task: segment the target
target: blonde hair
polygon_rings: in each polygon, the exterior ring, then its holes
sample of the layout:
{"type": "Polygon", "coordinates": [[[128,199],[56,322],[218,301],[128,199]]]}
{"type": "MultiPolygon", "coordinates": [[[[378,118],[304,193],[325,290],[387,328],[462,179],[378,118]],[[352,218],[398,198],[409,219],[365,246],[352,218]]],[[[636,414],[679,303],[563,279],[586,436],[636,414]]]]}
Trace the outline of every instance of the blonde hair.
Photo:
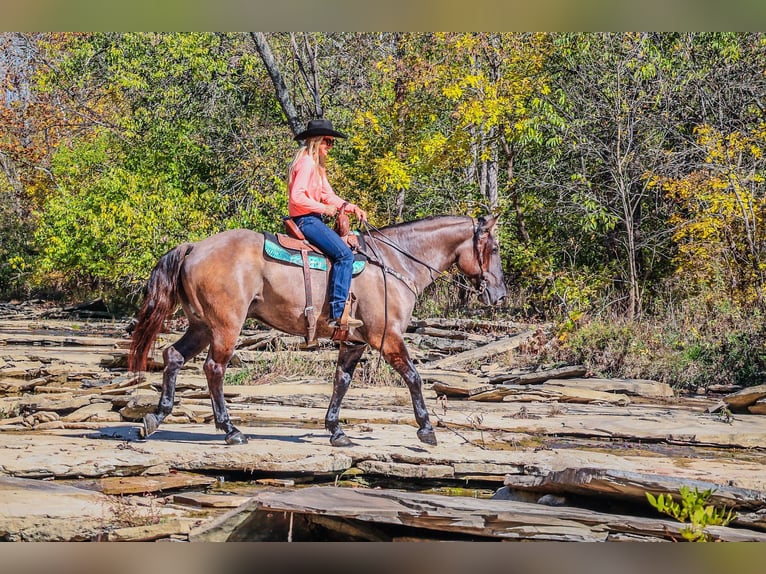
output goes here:
{"type": "Polygon", "coordinates": [[[288,183],[292,180],[292,176],[295,166],[300,159],[307,155],[313,159],[315,173],[321,177],[325,170],[325,160],[319,156],[319,146],[324,136],[314,136],[316,137],[307,138],[304,145],[299,148],[294,157],[290,165],[288,173],[288,183]]]}

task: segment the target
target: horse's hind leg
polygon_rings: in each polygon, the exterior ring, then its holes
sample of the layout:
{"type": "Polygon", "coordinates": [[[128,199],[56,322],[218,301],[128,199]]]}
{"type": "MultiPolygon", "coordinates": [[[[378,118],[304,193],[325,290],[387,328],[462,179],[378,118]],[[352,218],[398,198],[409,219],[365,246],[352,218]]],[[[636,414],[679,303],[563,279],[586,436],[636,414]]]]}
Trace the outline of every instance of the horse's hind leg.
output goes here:
{"type": "Polygon", "coordinates": [[[248,442],[247,437],[232,424],[226,407],[223,389],[223,384],[226,367],[233,354],[238,331],[231,330],[233,334],[215,336],[203,368],[206,375],[215,421],[216,428],[226,433],[225,440],[226,444],[244,444],[248,442]]]}
{"type": "Polygon", "coordinates": [[[333,386],[333,390],[325,420],[325,427],[331,434],[330,442],[334,446],[352,446],[352,442],[341,429],[339,422],[339,414],[341,403],[350,385],[353,373],[362,355],[366,345],[362,344],[353,344],[341,343],[333,386]]]}
{"type": "Polygon", "coordinates": [[[430,445],[437,445],[437,439],[429,418],[422,391],[422,380],[410,358],[402,338],[397,340],[393,339],[389,342],[387,341],[382,352],[384,358],[402,377],[410,392],[415,416],[419,428],[417,434],[420,441],[430,445]]]}
{"type": "Polygon", "coordinates": [[[174,401],[176,379],[179,371],[186,362],[201,352],[208,343],[208,339],[203,329],[196,328],[193,324],[178,341],[163,351],[164,363],[162,390],[158,406],[155,413],[150,413],[144,416],[143,421],[144,426],[143,435],[147,437],[155,432],[164,419],[171,414],[174,401]]]}

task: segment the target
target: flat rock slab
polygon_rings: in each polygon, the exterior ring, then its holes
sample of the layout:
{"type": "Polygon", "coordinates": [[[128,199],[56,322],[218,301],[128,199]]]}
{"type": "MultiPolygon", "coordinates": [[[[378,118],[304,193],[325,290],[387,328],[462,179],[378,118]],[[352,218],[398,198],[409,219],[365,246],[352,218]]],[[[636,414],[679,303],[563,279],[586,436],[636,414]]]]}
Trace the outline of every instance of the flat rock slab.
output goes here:
{"type": "Polygon", "coordinates": [[[668,384],[650,380],[636,379],[611,379],[589,378],[577,378],[573,377],[565,380],[553,380],[548,382],[558,385],[564,386],[570,389],[588,389],[596,391],[615,393],[621,393],[632,396],[639,396],[656,399],[671,399],[675,396],[672,389],[668,384]]]}
{"type": "MultiPolygon", "coordinates": [[[[395,527],[394,532],[425,537],[448,533],[463,539],[487,539],[589,542],[606,541],[628,535],[656,540],[671,540],[674,532],[678,537],[679,523],[658,518],[629,517],[574,508],[551,507],[521,502],[453,497],[406,492],[347,489],[328,487],[311,487],[305,489],[283,492],[264,492],[255,495],[252,500],[237,509],[190,532],[190,541],[285,540],[301,540],[304,528],[320,526],[358,539],[375,541],[390,540],[396,536],[386,527],[395,527]]],[[[715,540],[747,541],[766,541],[766,533],[749,530],[720,527],[710,531],[715,540]]]]}
{"type": "MultiPolygon", "coordinates": [[[[529,400],[523,404],[469,401],[448,399],[446,408],[437,401],[436,391],[425,391],[426,403],[434,423],[444,427],[518,432],[535,435],[585,437],[656,442],[663,441],[679,444],[748,448],[766,448],[766,420],[759,416],[739,415],[727,420],[704,413],[704,403],[695,409],[675,406],[639,405],[620,406],[616,405],[563,403],[555,400],[561,393],[552,394],[547,402],[529,400]]],[[[231,407],[231,412],[250,424],[271,423],[310,426],[321,429],[331,390],[331,385],[314,385],[284,384],[270,394],[270,385],[259,387],[238,387],[242,394],[231,407]]],[[[415,425],[414,418],[406,389],[396,388],[356,389],[352,387],[345,400],[341,415],[347,423],[362,425],[367,423],[415,425]]],[[[624,396],[605,392],[605,398],[619,402],[624,396]]],[[[545,385],[534,385],[532,389],[539,389],[545,385]]]]}
{"type": "Polygon", "coordinates": [[[532,489],[547,492],[579,493],[614,496],[621,499],[632,499],[643,502],[647,491],[654,494],[679,492],[681,487],[695,488],[700,492],[711,490],[710,503],[718,507],[735,508],[739,510],[766,507],[766,492],[762,492],[738,488],[723,484],[685,478],[613,470],[595,469],[581,467],[552,472],[545,476],[530,480],[530,476],[506,476],[505,485],[526,490],[532,489]]]}
{"type": "Polygon", "coordinates": [[[99,478],[107,476],[155,475],[166,474],[170,468],[178,470],[262,471],[267,472],[306,472],[320,474],[340,473],[351,466],[351,458],[341,449],[333,449],[328,443],[325,449],[317,449],[318,443],[327,441],[327,437],[293,429],[281,430],[270,428],[253,429],[243,428],[250,438],[250,444],[233,447],[224,444],[222,434],[216,432],[212,425],[178,425],[166,424],[146,441],[138,440],[138,425],[118,425],[87,433],[59,430],[60,434],[20,435],[13,433],[0,433],[0,474],[29,478],[99,478]]]}
{"type": "MultiPolygon", "coordinates": [[[[142,508],[130,507],[100,493],[47,481],[29,480],[4,476],[0,477],[0,539],[11,541],[69,541],[105,539],[109,531],[124,527],[125,518],[130,513],[132,521],[158,522],[185,517],[181,511],[162,507],[142,508]]],[[[192,524],[187,520],[183,525],[177,522],[175,528],[180,532],[188,532],[192,524]]],[[[201,520],[192,520],[193,524],[199,524],[201,520]]]]}
{"type": "Polygon", "coordinates": [[[726,404],[733,410],[741,410],[745,409],[749,406],[754,404],[759,400],[766,397],[766,384],[746,388],[732,394],[727,395],[723,399],[726,404]]]}
{"type": "Polygon", "coordinates": [[[109,495],[122,495],[156,493],[171,490],[193,487],[203,487],[212,485],[217,482],[215,478],[192,473],[180,472],[172,472],[166,475],[146,476],[114,476],[106,477],[96,480],[82,480],[72,481],[72,485],[81,488],[94,490],[109,495]]]}
{"type": "Polygon", "coordinates": [[[204,508],[236,508],[251,500],[251,496],[246,496],[226,494],[209,494],[202,492],[186,492],[188,493],[177,494],[173,495],[173,503],[182,504],[204,508]]]}
{"type": "Polygon", "coordinates": [[[29,478],[94,478],[145,475],[151,476],[166,475],[170,470],[277,473],[334,477],[355,466],[372,475],[403,478],[492,477],[505,474],[544,477],[553,472],[582,467],[675,477],[681,480],[699,480],[761,492],[765,490],[763,476],[763,457],[756,453],[746,460],[731,457],[701,458],[692,453],[688,457],[633,454],[595,449],[548,448],[538,449],[514,447],[514,435],[470,429],[453,432],[446,429],[437,430],[439,446],[426,446],[416,440],[414,427],[397,424],[363,424],[346,427],[356,446],[343,448],[331,447],[326,431],[272,426],[240,426],[250,440],[246,445],[227,446],[212,425],[188,424],[167,424],[145,441],[138,441],[137,425],[114,426],[84,433],[59,429],[23,434],[0,432],[0,474],[29,478]]]}
{"type": "MultiPolygon", "coordinates": [[[[24,327],[0,326],[9,336],[0,360],[0,477],[36,481],[14,482],[12,495],[0,497],[0,538],[15,540],[186,540],[207,531],[207,539],[253,539],[265,532],[274,539],[299,538],[317,529],[339,539],[380,540],[399,538],[557,540],[668,540],[653,518],[596,515],[574,507],[547,509],[540,505],[501,508],[470,497],[425,499],[420,492],[405,494],[376,488],[380,485],[423,491],[440,484],[482,491],[505,484],[533,500],[556,495],[568,500],[606,501],[636,506],[644,492],[677,494],[678,485],[716,487],[716,500],[750,513],[716,536],[721,540],[758,539],[749,529],[765,531],[766,419],[757,414],[766,399],[757,387],[739,396],[745,406],[730,409],[714,397],[676,397],[658,382],[583,378],[582,366],[531,372],[489,363],[491,356],[509,352],[529,337],[530,331],[422,365],[426,404],[439,441],[438,447],[419,443],[409,393],[405,386],[351,386],[339,416],[354,447],[332,448],[323,422],[333,385],[294,376],[280,384],[226,386],[225,396],[233,422],[250,438],[247,445],[227,446],[214,427],[201,358],[191,362],[180,372],[173,415],[147,440],[140,440],[141,414],[155,407],[162,374],[157,372],[140,377],[101,362],[118,354],[123,361],[128,340],[119,326],[93,327],[62,322],[50,331],[31,333],[40,338],[25,339],[24,327]],[[358,495],[301,488],[293,494],[287,489],[309,482],[361,487],[358,495]],[[226,509],[252,505],[251,492],[261,497],[254,512],[234,512],[229,520],[205,531],[226,509]],[[211,482],[220,475],[228,481],[251,482],[222,495],[211,482]],[[498,403],[469,400],[490,390],[510,391],[498,403]],[[450,397],[438,396],[439,384],[454,389],[450,397]],[[73,511],[56,510],[58,504],[72,503],[73,511]],[[459,371],[470,363],[471,373],[459,371]]],[[[318,353],[291,352],[297,360],[333,363],[338,355],[328,347],[318,353]]],[[[251,360],[272,361],[273,352],[241,349],[232,369],[251,360]]],[[[476,344],[484,339],[470,335],[450,340],[438,328],[458,328],[442,323],[431,325],[427,337],[476,344]]],[[[154,354],[161,360],[161,348],[179,337],[179,333],[163,334],[154,354]]],[[[440,356],[427,349],[417,349],[410,339],[413,357],[440,356]]],[[[260,337],[253,338],[252,347],[262,349],[260,337]]]]}
{"type": "Polygon", "coordinates": [[[499,402],[513,400],[522,402],[543,401],[553,401],[565,403],[599,403],[612,404],[620,406],[627,406],[631,401],[625,394],[607,392],[579,387],[569,387],[565,385],[544,383],[539,385],[499,385],[489,390],[470,395],[469,399],[473,401],[486,402],[499,402]]]}

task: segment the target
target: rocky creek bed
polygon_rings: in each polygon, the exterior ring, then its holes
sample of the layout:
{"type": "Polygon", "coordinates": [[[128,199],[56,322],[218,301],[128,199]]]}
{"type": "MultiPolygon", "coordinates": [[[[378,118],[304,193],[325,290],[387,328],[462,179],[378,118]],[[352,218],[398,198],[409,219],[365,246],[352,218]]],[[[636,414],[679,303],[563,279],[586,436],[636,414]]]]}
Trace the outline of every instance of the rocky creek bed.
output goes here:
{"type": "MultiPolygon", "coordinates": [[[[354,447],[333,448],[322,426],[332,384],[296,373],[262,384],[225,386],[231,418],[250,439],[247,445],[227,446],[211,422],[212,414],[199,358],[181,371],[173,417],[146,441],[140,437],[141,417],[156,406],[162,373],[134,374],[125,370],[129,322],[101,317],[93,308],[55,309],[8,303],[0,304],[0,539],[12,541],[108,540],[112,541],[337,540],[541,540],[553,541],[680,540],[680,523],[650,508],[645,493],[678,495],[681,486],[713,491],[710,503],[734,509],[737,517],[728,525],[707,528],[710,540],[766,541],[766,449],[765,386],[681,397],[656,381],[597,379],[575,364],[535,371],[511,367],[516,349],[535,335],[535,327],[506,323],[434,320],[413,321],[409,343],[424,380],[426,399],[440,444],[434,447],[419,443],[407,389],[395,385],[353,384],[340,414],[354,447]]],[[[255,326],[244,331],[230,373],[244,372],[250,364],[284,360],[292,352],[303,362],[333,362],[333,346],[327,341],[319,351],[296,351],[299,340],[255,326]]],[[[155,352],[155,368],[160,367],[160,349],[179,335],[164,332],[155,352]]]]}

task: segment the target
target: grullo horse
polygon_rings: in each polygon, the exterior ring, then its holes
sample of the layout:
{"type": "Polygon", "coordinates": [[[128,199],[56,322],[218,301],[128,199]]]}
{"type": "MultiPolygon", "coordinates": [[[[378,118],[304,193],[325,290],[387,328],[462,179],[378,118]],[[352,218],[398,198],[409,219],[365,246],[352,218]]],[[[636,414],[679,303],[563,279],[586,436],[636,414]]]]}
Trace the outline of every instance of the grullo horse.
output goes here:
{"type": "MultiPolygon", "coordinates": [[[[225,231],[197,242],[179,245],[162,256],[152,271],[133,333],[128,368],[134,372],[145,371],[149,350],[163,325],[180,303],[190,325],[181,338],[163,350],[164,366],[161,397],[155,413],[144,416],[144,436],[151,435],[172,411],[177,374],[183,365],[205,349],[209,349],[204,365],[216,427],[225,432],[226,444],[246,443],[248,438],[231,423],[223,393],[224,374],[245,320],[251,317],[275,329],[295,335],[306,335],[306,298],[302,268],[273,259],[264,253],[265,234],[243,229],[225,231]]],[[[409,390],[418,427],[417,436],[423,442],[434,446],[437,442],[423,396],[421,379],[402,340],[417,300],[425,288],[453,265],[469,279],[484,304],[499,305],[507,295],[495,233],[495,217],[436,216],[369,231],[359,237],[370,259],[364,271],[353,278],[351,289],[357,300],[356,316],[365,324],[350,330],[347,340],[340,342],[332,395],[324,421],[333,446],[346,446],[352,443],[339,426],[340,405],[367,344],[378,351],[389,365],[401,376],[409,390]]],[[[327,324],[329,307],[326,298],[326,270],[311,270],[314,304],[320,311],[315,332],[320,338],[333,336],[333,329],[327,324]]]]}

